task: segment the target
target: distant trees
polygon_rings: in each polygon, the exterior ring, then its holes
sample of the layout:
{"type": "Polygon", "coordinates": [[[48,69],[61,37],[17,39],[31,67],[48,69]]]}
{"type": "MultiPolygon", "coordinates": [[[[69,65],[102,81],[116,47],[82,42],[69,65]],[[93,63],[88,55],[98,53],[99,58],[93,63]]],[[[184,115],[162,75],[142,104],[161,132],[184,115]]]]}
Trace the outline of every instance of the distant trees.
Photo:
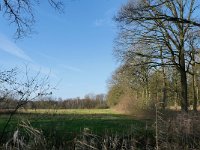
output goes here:
{"type": "MultiPolygon", "coordinates": [[[[92,94],[87,94],[86,93],[85,98],[79,99],[81,98],[77,98],[61,99],[62,98],[57,99],[52,97],[46,96],[48,97],[39,97],[34,101],[29,101],[26,105],[22,106],[26,109],[91,109],[108,108],[108,107],[105,94],[96,94],[98,95],[92,94]]],[[[12,103],[16,102],[17,101],[13,99],[9,101],[12,103]]],[[[12,107],[12,105],[9,106],[12,107]]]]}
{"type": "Polygon", "coordinates": [[[10,113],[14,111],[17,105],[22,104],[24,105],[20,105],[19,109],[56,109],[54,110],[61,109],[101,109],[107,108],[109,107],[106,100],[106,96],[103,94],[98,94],[91,98],[85,98],[79,99],[81,98],[75,98],[63,99],[59,98],[59,99],[51,97],[47,92],[45,97],[45,95],[42,96],[44,97],[38,96],[34,98],[36,99],[28,99],[25,101],[21,101],[15,97],[8,97],[1,101],[0,104],[0,114],[5,113],[10,113]]]}
{"type": "MultiPolygon", "coordinates": [[[[120,34],[116,41],[115,51],[117,55],[123,62],[124,66],[128,65],[134,68],[140,66],[141,70],[145,65],[152,75],[152,69],[160,70],[163,78],[162,83],[162,96],[163,108],[165,107],[167,92],[166,88],[167,84],[167,76],[166,67],[174,67],[178,72],[180,79],[180,100],[182,111],[187,112],[189,104],[188,95],[188,82],[187,75],[191,72],[192,64],[199,64],[197,59],[194,60],[194,56],[196,57],[199,52],[199,44],[195,44],[191,41],[199,41],[199,24],[196,18],[196,16],[199,10],[199,1],[193,0],[190,1],[186,0],[174,0],[170,1],[154,0],[146,1],[148,0],[141,0],[139,1],[131,0],[123,6],[116,17],[116,21],[119,25],[120,29],[120,34]],[[195,51],[192,47],[195,45],[195,51]],[[196,37],[192,39],[191,37],[196,37]]],[[[151,93],[149,91],[149,82],[150,76],[146,76],[146,96],[150,97],[151,93]]],[[[194,102],[194,107],[196,107],[196,99],[194,102]]]]}

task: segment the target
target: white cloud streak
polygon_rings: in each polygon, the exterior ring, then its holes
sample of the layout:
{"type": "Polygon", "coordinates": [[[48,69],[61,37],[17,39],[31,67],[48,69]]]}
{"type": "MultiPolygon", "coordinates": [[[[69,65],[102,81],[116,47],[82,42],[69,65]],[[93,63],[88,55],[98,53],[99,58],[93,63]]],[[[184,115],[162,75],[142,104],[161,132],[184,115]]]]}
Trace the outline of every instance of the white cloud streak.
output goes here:
{"type": "MultiPolygon", "coordinates": [[[[52,77],[57,78],[57,77],[56,73],[51,71],[52,70],[48,68],[40,65],[36,64],[33,59],[20,48],[13,42],[11,41],[6,37],[1,34],[0,35],[0,50],[5,52],[9,54],[27,62],[28,64],[28,68],[31,68],[32,71],[39,72],[43,74],[48,75],[52,77]]],[[[67,70],[75,72],[83,72],[80,69],[72,66],[64,65],[62,65],[60,66],[66,70],[67,70]]],[[[53,57],[51,57],[47,55],[44,56],[49,58],[47,59],[56,59],[53,57]]]]}
{"type": "MultiPolygon", "coordinates": [[[[27,66],[29,68],[33,71],[41,73],[45,75],[46,75],[56,78],[57,76],[54,72],[50,71],[52,70],[48,68],[35,63],[33,59],[28,55],[20,48],[13,42],[11,41],[3,35],[1,33],[0,36],[0,50],[5,52],[20,59],[27,62],[24,63],[28,63],[27,66]]],[[[17,65],[17,62],[16,63],[17,65]]]]}
{"type": "Polygon", "coordinates": [[[32,59],[21,49],[13,42],[12,42],[8,39],[2,35],[0,35],[0,50],[1,50],[14,56],[26,61],[31,62],[32,62],[32,59]]]}

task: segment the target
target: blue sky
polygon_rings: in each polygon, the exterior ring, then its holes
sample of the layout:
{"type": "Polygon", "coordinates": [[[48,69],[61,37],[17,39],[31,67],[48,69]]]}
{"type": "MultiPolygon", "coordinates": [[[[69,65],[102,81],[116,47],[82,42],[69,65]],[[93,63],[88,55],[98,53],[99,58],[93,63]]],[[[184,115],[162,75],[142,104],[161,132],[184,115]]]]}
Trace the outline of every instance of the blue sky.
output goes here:
{"type": "Polygon", "coordinates": [[[116,36],[117,28],[112,19],[120,7],[124,0],[71,0],[69,1],[65,1],[65,13],[60,15],[50,8],[45,2],[41,2],[39,8],[35,9],[36,21],[37,21],[33,28],[36,32],[29,37],[23,38],[25,39],[15,41],[13,38],[13,34],[15,30],[14,26],[9,24],[1,14],[0,31],[0,53],[1,57],[0,62],[2,68],[10,68],[14,67],[23,68],[27,65],[34,73],[39,71],[44,75],[48,75],[50,72],[50,80],[52,85],[56,85],[57,90],[53,91],[55,97],[69,98],[74,97],[82,97],[86,94],[91,93],[107,93],[107,81],[117,66],[117,63],[112,55],[113,51],[113,41],[116,36]]]}

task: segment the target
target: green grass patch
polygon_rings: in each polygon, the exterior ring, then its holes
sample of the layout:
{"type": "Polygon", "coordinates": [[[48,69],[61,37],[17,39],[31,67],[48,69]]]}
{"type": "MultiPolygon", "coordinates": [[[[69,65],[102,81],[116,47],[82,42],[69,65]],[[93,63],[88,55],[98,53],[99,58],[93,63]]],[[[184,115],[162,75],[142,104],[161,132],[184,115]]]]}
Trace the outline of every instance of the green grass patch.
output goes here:
{"type": "MultiPolygon", "coordinates": [[[[53,142],[57,143],[63,140],[71,140],[83,132],[84,129],[90,130],[93,133],[99,135],[103,135],[107,134],[111,135],[115,134],[124,136],[133,133],[137,136],[143,135],[147,132],[152,133],[151,127],[152,121],[148,120],[139,120],[130,116],[118,113],[110,109],[90,109],[92,110],[84,109],[72,109],[66,110],[62,109],[56,110],[42,110],[36,110],[19,111],[12,119],[7,130],[9,131],[13,130],[17,128],[17,124],[22,120],[29,120],[32,126],[43,131],[44,135],[48,138],[54,138],[53,142]],[[146,126],[148,126],[148,131],[146,130],[146,126]]],[[[0,115],[0,132],[5,125],[9,115],[0,115]]]]}

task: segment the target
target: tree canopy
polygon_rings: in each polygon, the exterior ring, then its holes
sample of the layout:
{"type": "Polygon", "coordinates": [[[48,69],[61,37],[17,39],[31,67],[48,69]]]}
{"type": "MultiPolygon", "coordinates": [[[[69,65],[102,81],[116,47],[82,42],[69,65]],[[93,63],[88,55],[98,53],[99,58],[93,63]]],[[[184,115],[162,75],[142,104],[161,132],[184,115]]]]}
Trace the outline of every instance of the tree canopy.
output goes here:
{"type": "Polygon", "coordinates": [[[187,72],[189,74],[192,63],[200,63],[196,59],[194,60],[191,54],[195,54],[195,58],[199,50],[199,44],[197,44],[200,38],[200,25],[198,21],[199,1],[195,0],[187,1],[189,0],[138,0],[129,0],[126,4],[122,6],[115,18],[116,22],[118,23],[120,32],[118,37],[116,40],[115,52],[118,57],[126,64],[134,66],[145,66],[143,65],[148,64],[153,68],[161,67],[164,68],[168,66],[176,68],[180,76],[181,96],[181,104],[182,110],[187,112],[189,103],[188,100],[188,85],[187,72]],[[144,60],[145,57],[145,61],[137,61],[140,60],[144,60]]]}

